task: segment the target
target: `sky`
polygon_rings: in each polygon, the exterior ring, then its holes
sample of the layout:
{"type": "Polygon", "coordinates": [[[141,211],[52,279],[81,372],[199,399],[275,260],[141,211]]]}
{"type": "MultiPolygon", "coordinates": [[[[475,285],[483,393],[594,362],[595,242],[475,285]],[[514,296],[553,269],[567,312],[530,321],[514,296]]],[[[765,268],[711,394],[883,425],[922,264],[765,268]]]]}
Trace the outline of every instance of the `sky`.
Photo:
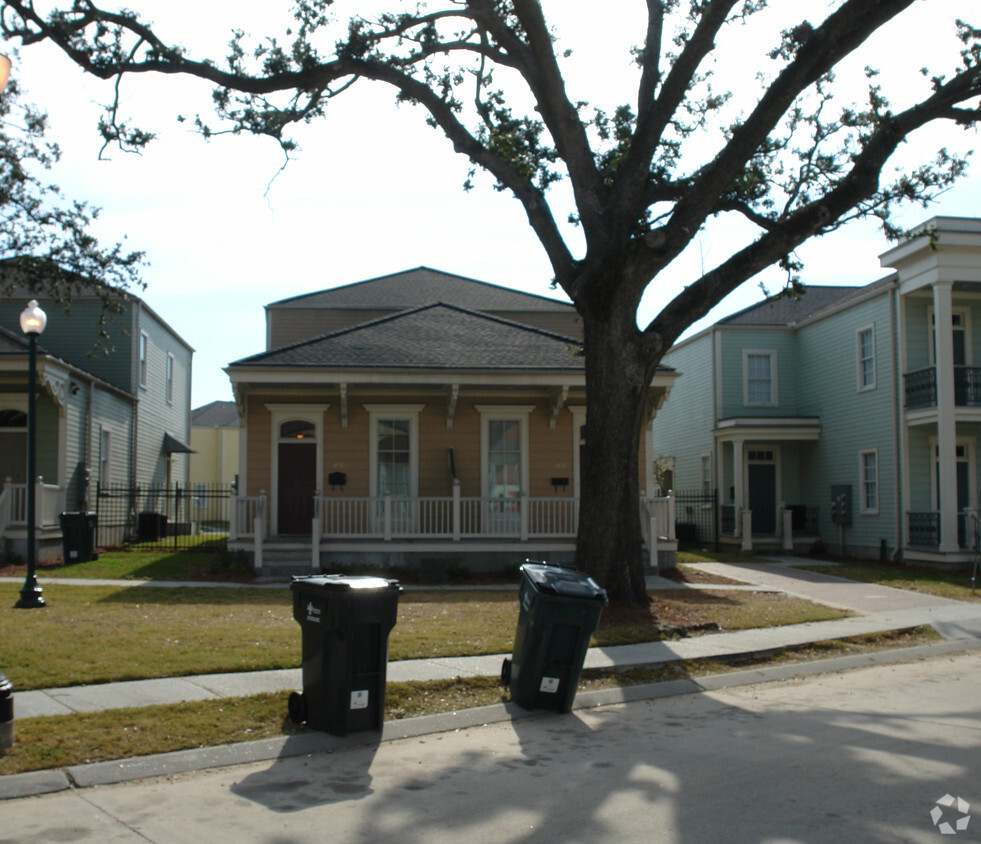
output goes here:
{"type": "MultiPolygon", "coordinates": [[[[13,69],[30,99],[49,111],[50,137],[62,146],[63,157],[52,177],[69,199],[85,199],[102,210],[95,232],[108,244],[119,240],[148,254],[143,300],[195,349],[191,407],[233,398],[224,365],[265,349],[265,304],[422,265],[542,295],[565,298],[550,286],[551,270],[518,202],[483,178],[469,194],[462,190],[470,165],[426,124],[421,110],[395,106],[392,91],[364,87],[332,102],[326,119],[295,131],[302,148],[284,170],[282,152],[272,140],[239,135],[204,140],[176,116],[210,115],[210,86],[190,79],[141,77],[123,81],[122,102],[135,123],[159,135],[141,156],[110,149],[100,161],[96,127],[101,103],[111,100],[113,86],[83,74],[55,49],[43,46],[20,49],[13,69]]],[[[628,49],[641,40],[646,4],[641,0],[608,0],[600,17],[583,1],[547,0],[543,4],[560,37],[573,52],[563,65],[570,96],[608,107],[633,99],[634,81],[628,49]]],[[[965,13],[963,0],[921,0],[879,34],[838,76],[843,87],[862,79],[865,63],[881,67],[884,91],[899,108],[923,83],[917,72],[926,63],[949,71],[954,63],[953,19],[965,13]]],[[[131,4],[197,55],[222,58],[233,27],[261,37],[288,23],[288,3],[243,4],[237,0],[145,0],[131,4]]],[[[873,222],[859,222],[801,248],[805,284],[865,284],[885,275],[877,256],[890,246],[873,222]]],[[[829,0],[797,0],[729,32],[724,41],[715,86],[752,94],[754,75],[769,64],[764,55],[785,23],[776,17],[788,10],[817,22],[834,3],[829,0]]],[[[644,324],[685,285],[746,243],[747,227],[727,224],[704,232],[677,266],[656,281],[643,301],[638,320],[644,324]]],[[[966,178],[929,209],[913,206],[897,218],[910,227],[932,216],[976,216],[981,198],[981,172],[976,162],[966,178]]],[[[761,283],[776,292],[784,278],[773,269],[748,282],[689,330],[689,334],[761,299],[761,283]]],[[[962,150],[975,146],[977,134],[945,127],[914,139],[902,150],[903,161],[919,161],[945,143],[962,150]]],[[[363,9],[382,0],[337,1],[335,10],[363,9]]],[[[555,189],[555,205],[569,204],[566,186],[555,189]]],[[[579,235],[572,228],[566,230],[575,252],[579,235]]]]}

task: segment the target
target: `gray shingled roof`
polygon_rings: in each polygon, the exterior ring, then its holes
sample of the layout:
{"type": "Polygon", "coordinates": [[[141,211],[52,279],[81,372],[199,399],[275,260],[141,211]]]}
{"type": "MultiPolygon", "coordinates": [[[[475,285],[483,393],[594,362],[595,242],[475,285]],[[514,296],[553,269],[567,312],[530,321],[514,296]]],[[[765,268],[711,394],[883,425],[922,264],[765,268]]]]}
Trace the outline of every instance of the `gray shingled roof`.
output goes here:
{"type": "Polygon", "coordinates": [[[567,312],[574,307],[569,303],[423,267],[273,302],[267,308],[363,308],[408,309],[441,302],[476,311],[541,311],[567,312]]]}
{"type": "Polygon", "coordinates": [[[0,354],[7,355],[23,355],[27,353],[28,349],[28,340],[22,335],[18,335],[6,328],[0,327],[0,354]]]}
{"type": "Polygon", "coordinates": [[[396,314],[289,346],[252,356],[232,363],[232,368],[277,367],[306,367],[370,369],[436,369],[500,371],[581,370],[584,362],[575,352],[579,341],[509,321],[477,313],[443,303],[437,303],[396,314]]]}
{"type": "Polygon", "coordinates": [[[749,325],[780,326],[799,322],[825,309],[866,288],[850,286],[806,286],[801,296],[796,298],[790,295],[771,297],[755,305],[749,307],[719,321],[718,325],[749,325]]]}
{"type": "Polygon", "coordinates": [[[217,428],[230,427],[238,427],[239,421],[237,406],[233,401],[214,401],[191,411],[191,425],[197,427],[217,428]]]}

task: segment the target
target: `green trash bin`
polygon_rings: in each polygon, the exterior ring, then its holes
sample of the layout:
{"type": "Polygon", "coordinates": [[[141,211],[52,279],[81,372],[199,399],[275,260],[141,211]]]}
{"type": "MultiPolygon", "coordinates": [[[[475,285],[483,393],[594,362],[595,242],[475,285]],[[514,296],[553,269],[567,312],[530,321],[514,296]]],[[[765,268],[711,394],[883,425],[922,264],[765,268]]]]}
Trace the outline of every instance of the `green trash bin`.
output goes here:
{"type": "Polygon", "coordinates": [[[607,593],[589,577],[575,570],[530,561],[520,567],[519,615],[512,658],[505,659],[502,669],[502,683],[510,687],[512,701],[527,709],[547,709],[568,712],[572,707],[590,638],[597,626],[602,609],[607,603],[607,593]]]}
{"type": "Polygon", "coordinates": [[[383,722],[389,633],[396,623],[398,597],[402,589],[397,581],[369,576],[322,575],[292,577],[293,617],[300,624],[302,637],[302,692],[291,692],[288,704],[289,717],[296,723],[306,723],[309,727],[336,735],[369,730],[381,730],[383,722]]]}
{"type": "Polygon", "coordinates": [[[15,728],[13,694],[13,686],[2,672],[0,672],[0,751],[13,745],[15,737],[15,728]]]}
{"type": "Polygon", "coordinates": [[[65,512],[60,514],[60,523],[62,534],[64,563],[71,563],[85,562],[98,559],[98,555],[94,552],[97,523],[97,514],[93,512],[65,512]]]}

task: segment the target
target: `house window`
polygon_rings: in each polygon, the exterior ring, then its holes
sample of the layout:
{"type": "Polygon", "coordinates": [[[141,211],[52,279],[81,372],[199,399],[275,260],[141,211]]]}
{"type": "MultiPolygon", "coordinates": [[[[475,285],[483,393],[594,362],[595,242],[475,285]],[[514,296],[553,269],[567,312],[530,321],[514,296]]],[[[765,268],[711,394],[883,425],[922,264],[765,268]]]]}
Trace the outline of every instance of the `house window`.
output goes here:
{"type": "Polygon", "coordinates": [[[877,449],[860,452],[861,503],[861,513],[866,514],[877,514],[879,509],[878,494],[878,460],[877,449]]]}
{"type": "Polygon", "coordinates": [[[174,374],[174,356],[168,352],[166,360],[166,399],[168,403],[173,403],[174,374]]]}
{"type": "Polygon", "coordinates": [[[500,406],[478,405],[477,409],[481,414],[482,487],[487,498],[486,512],[487,520],[486,529],[492,533],[517,533],[521,528],[521,496],[528,486],[528,417],[534,406],[500,406]]]}
{"type": "MultiPolygon", "coordinates": [[[[953,366],[971,365],[971,343],[969,334],[970,328],[970,310],[966,308],[953,308],[951,320],[953,355],[953,366]]],[[[936,363],[936,325],[935,315],[932,308],[930,308],[931,341],[930,352],[932,366],[936,363]]]]}
{"type": "Polygon", "coordinates": [[[26,429],[27,425],[27,414],[20,410],[6,409],[0,411],[0,428],[7,429],[26,429]]]}
{"type": "Polygon", "coordinates": [[[148,337],[145,332],[141,332],[139,342],[139,382],[140,386],[145,388],[147,385],[148,363],[148,337]]]}
{"type": "Polygon", "coordinates": [[[776,379],[776,351],[761,351],[745,350],[744,355],[744,401],[746,406],[775,406],[777,402],[776,379]]]}
{"type": "Polygon", "coordinates": [[[379,419],[377,424],[376,445],[377,461],[376,465],[378,494],[407,499],[410,495],[411,445],[409,419],[379,419]]]}
{"type": "Polygon", "coordinates": [[[875,359],[874,330],[872,326],[861,330],[857,333],[858,379],[858,391],[873,389],[876,385],[875,370],[875,359]]]}
{"type": "Polygon", "coordinates": [[[705,454],[701,456],[701,480],[702,492],[707,495],[711,493],[712,489],[711,454],[705,454]]]}

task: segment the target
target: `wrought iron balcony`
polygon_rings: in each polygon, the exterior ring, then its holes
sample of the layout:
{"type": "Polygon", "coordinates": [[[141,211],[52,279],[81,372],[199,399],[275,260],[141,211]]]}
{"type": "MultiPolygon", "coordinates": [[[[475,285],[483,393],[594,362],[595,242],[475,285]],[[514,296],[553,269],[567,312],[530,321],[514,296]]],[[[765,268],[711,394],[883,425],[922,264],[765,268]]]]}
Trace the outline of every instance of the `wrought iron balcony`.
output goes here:
{"type": "MultiPolygon", "coordinates": [[[[908,372],[904,376],[905,398],[905,406],[907,410],[933,408],[937,406],[937,391],[936,368],[932,366],[908,372]]],[[[954,381],[955,403],[956,407],[981,407],[981,367],[965,366],[954,366],[954,381]]]]}

